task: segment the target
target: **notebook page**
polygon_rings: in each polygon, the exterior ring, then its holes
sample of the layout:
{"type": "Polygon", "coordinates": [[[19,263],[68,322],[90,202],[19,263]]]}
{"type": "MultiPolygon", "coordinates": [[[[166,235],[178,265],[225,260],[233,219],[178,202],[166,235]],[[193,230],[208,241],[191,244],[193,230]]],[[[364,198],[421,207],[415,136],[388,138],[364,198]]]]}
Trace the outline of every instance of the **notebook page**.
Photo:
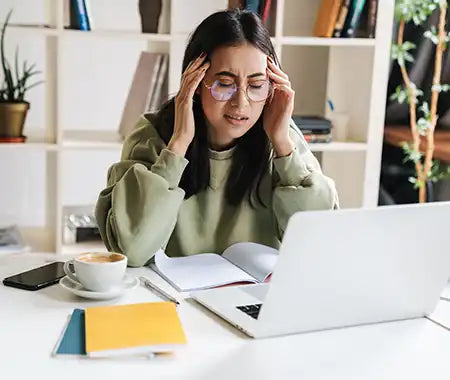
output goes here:
{"type": "Polygon", "coordinates": [[[204,289],[239,282],[256,282],[254,278],[231,263],[218,254],[207,253],[175,258],[168,257],[161,249],[155,255],[155,264],[150,266],[179,291],[188,291],[204,289]]]}
{"type": "Polygon", "coordinates": [[[225,258],[235,265],[248,273],[259,282],[263,282],[272,272],[275,266],[278,256],[278,250],[261,244],[250,242],[243,242],[234,244],[226,249],[223,254],[224,259],[225,258]]]}

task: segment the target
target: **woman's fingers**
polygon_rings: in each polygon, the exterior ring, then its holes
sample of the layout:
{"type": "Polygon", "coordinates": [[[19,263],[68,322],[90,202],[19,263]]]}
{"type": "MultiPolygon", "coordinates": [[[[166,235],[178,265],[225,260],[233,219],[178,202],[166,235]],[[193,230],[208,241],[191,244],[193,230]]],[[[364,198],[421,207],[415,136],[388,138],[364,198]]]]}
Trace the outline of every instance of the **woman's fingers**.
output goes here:
{"type": "Polygon", "coordinates": [[[188,75],[200,67],[204,61],[206,57],[206,54],[204,53],[203,52],[200,56],[190,62],[183,74],[183,76],[188,75]]]}
{"type": "Polygon", "coordinates": [[[193,97],[195,91],[202,79],[203,79],[207,69],[209,68],[209,61],[200,67],[195,71],[191,72],[182,79],[181,87],[179,93],[179,97],[180,101],[188,99],[193,97]]]}
{"type": "Polygon", "coordinates": [[[282,84],[290,86],[291,84],[289,80],[275,73],[270,69],[268,67],[267,71],[270,79],[276,83],[277,84],[282,84]]]}
{"type": "Polygon", "coordinates": [[[270,56],[269,55],[267,60],[268,62],[268,66],[270,70],[280,76],[286,79],[287,80],[289,80],[288,75],[285,73],[278,67],[270,56]]]}

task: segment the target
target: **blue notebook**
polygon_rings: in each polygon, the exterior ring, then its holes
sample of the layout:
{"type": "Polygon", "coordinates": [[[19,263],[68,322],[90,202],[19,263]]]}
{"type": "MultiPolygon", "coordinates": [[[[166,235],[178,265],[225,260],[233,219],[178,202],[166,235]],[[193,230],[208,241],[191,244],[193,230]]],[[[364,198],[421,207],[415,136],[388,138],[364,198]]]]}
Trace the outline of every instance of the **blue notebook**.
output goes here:
{"type": "Polygon", "coordinates": [[[85,344],[85,311],[81,309],[74,309],[63,335],[58,347],[55,353],[57,355],[63,354],[68,355],[86,355],[85,344]]]}

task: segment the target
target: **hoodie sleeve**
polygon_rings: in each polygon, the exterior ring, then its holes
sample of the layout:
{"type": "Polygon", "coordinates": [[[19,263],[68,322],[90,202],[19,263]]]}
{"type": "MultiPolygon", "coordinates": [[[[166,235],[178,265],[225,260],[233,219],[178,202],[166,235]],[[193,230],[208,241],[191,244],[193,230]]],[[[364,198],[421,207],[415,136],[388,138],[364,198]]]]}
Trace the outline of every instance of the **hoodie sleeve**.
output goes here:
{"type": "Polygon", "coordinates": [[[148,262],[158,250],[166,245],[174,229],[177,219],[177,214],[185,194],[179,186],[180,179],[188,162],[185,158],[177,155],[167,149],[163,141],[149,120],[142,116],[138,122],[137,129],[125,140],[120,162],[113,164],[108,171],[107,178],[107,186],[99,195],[95,212],[101,236],[108,250],[124,253],[128,258],[128,265],[133,266],[141,266],[148,262]]]}
{"type": "Polygon", "coordinates": [[[339,207],[338,197],[334,182],[331,178],[325,176],[322,172],[319,163],[310,150],[307,143],[298,127],[293,124],[290,129],[290,135],[295,143],[295,149],[287,156],[274,158],[273,163],[274,168],[273,172],[275,177],[274,181],[275,185],[272,206],[277,223],[280,240],[285,230],[289,219],[294,213],[300,211],[334,209],[339,207]]]}

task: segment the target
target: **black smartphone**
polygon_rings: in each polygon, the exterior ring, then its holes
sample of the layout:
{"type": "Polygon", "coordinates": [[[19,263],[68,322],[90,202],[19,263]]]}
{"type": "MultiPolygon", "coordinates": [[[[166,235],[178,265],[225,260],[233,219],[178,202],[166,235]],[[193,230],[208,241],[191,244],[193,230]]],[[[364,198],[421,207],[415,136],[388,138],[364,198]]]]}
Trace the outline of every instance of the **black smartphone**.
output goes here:
{"type": "Polygon", "coordinates": [[[3,280],[3,285],[28,290],[38,290],[51,285],[58,283],[61,278],[65,276],[64,267],[64,262],[53,262],[37,268],[36,268],[8,277],[3,280]]]}

